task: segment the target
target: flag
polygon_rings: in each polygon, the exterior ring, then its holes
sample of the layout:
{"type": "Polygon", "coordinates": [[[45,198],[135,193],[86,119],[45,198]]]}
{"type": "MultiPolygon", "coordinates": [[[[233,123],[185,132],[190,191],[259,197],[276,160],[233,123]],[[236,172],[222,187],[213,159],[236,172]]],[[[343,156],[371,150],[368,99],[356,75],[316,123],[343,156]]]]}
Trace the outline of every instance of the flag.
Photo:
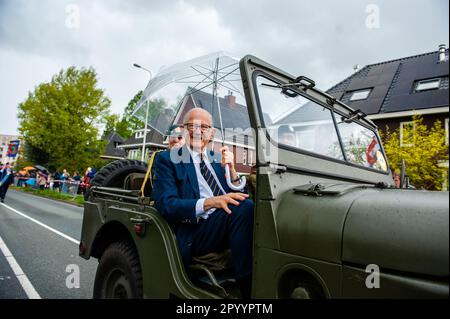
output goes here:
{"type": "Polygon", "coordinates": [[[20,141],[19,140],[15,140],[10,142],[8,148],[7,157],[14,158],[15,158],[18,152],[19,147],[20,143],[20,141]]]}

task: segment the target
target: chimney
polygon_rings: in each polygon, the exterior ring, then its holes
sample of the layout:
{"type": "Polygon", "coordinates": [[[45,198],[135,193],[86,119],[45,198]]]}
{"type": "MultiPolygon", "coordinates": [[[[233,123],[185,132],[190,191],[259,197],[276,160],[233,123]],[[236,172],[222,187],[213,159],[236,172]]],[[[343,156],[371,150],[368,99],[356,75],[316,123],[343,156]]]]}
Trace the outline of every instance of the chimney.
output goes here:
{"type": "Polygon", "coordinates": [[[231,91],[228,91],[228,95],[227,95],[224,97],[228,106],[235,106],[236,104],[236,98],[231,91]]]}
{"type": "Polygon", "coordinates": [[[439,44],[439,60],[440,64],[441,62],[445,62],[446,60],[446,46],[445,44],[441,44],[440,46],[439,44]]]}

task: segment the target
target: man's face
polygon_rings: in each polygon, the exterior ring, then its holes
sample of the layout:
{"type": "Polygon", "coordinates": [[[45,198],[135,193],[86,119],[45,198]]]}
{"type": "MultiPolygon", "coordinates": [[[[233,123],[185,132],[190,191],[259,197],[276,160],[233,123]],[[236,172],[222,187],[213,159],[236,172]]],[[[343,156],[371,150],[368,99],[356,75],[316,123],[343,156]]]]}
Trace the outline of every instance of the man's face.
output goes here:
{"type": "Polygon", "coordinates": [[[205,110],[200,109],[192,111],[189,117],[184,124],[184,128],[186,132],[186,143],[194,150],[198,152],[203,151],[210,142],[214,136],[215,130],[212,126],[211,116],[205,110]]]}
{"type": "Polygon", "coordinates": [[[394,178],[394,183],[396,187],[400,187],[400,177],[399,175],[395,175],[394,178]]]}

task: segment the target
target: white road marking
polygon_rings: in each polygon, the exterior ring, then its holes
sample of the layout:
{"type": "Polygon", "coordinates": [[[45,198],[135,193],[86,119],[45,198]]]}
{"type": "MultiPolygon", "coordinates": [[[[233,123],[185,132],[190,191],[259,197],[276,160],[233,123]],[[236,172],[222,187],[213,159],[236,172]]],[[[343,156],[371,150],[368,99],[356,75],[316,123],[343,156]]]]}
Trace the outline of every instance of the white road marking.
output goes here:
{"type": "Polygon", "coordinates": [[[37,292],[27,277],[6,245],[0,235],[0,249],[8,262],[15,275],[22,287],[29,299],[41,299],[40,295],[37,292]]]}
{"type": "Polygon", "coordinates": [[[33,222],[62,237],[78,245],[81,243],[77,240],[43,223],[23,213],[22,213],[15,209],[3,203],[0,204],[13,212],[23,217],[28,219],[33,222]]]}

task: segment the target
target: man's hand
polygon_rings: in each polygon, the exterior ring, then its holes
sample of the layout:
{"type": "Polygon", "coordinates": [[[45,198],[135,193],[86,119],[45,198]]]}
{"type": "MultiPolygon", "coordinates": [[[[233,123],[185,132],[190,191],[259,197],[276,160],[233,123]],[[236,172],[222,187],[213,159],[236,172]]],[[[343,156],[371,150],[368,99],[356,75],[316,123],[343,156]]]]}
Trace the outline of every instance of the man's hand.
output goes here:
{"type": "Polygon", "coordinates": [[[233,212],[228,208],[228,204],[231,204],[235,206],[239,206],[239,201],[243,201],[249,197],[249,195],[248,194],[240,193],[230,193],[223,195],[209,198],[204,201],[204,211],[207,211],[212,208],[222,209],[229,214],[233,212]]]}
{"type": "Polygon", "coordinates": [[[223,146],[221,149],[222,155],[222,166],[224,166],[228,164],[230,168],[230,172],[231,180],[236,180],[238,177],[237,173],[235,169],[234,156],[233,152],[229,151],[228,147],[227,146],[223,146]]]}
{"type": "Polygon", "coordinates": [[[234,162],[234,156],[233,152],[229,151],[229,149],[227,146],[223,146],[220,150],[221,150],[222,156],[222,166],[224,166],[227,164],[229,164],[230,168],[230,170],[234,170],[235,163],[234,162]]]}

